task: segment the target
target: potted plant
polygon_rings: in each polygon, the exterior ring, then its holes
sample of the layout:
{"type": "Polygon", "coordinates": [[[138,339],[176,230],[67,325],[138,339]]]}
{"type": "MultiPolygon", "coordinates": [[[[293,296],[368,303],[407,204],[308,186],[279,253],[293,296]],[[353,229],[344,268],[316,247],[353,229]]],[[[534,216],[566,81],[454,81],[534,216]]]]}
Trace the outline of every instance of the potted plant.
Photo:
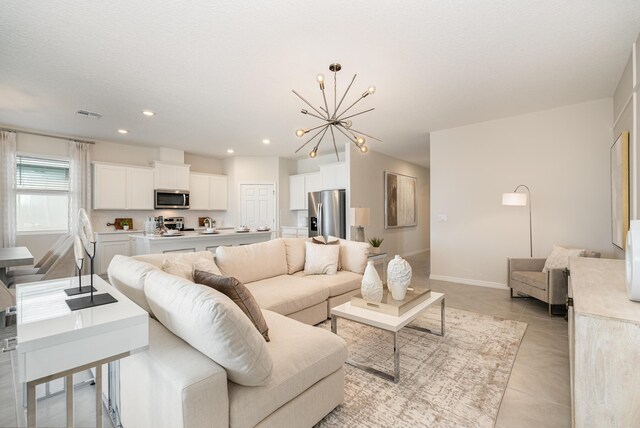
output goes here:
{"type": "Polygon", "coordinates": [[[384,239],[385,238],[373,237],[369,239],[369,242],[372,248],[371,252],[374,254],[379,254],[381,251],[380,247],[382,243],[384,239]]]}
{"type": "Polygon", "coordinates": [[[120,222],[120,226],[121,225],[123,230],[125,230],[125,231],[129,229],[129,224],[127,220],[124,220],[120,222]]]}

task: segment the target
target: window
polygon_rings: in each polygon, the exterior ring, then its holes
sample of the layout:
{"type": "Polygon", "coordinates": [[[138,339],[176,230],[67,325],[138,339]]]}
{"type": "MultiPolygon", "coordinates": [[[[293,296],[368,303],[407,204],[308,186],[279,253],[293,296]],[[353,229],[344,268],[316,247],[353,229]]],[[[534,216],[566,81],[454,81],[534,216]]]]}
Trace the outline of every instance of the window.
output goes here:
{"type": "Polygon", "coordinates": [[[69,195],[70,185],[68,160],[52,159],[18,155],[16,165],[16,208],[17,232],[38,232],[49,231],[67,232],[69,228],[69,195]]]}

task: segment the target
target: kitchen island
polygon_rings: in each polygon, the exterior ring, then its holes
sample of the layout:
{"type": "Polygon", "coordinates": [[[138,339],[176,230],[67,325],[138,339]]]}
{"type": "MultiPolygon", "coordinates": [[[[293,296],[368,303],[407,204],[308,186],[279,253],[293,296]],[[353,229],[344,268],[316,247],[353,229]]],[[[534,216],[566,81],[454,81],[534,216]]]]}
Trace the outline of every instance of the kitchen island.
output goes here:
{"type": "Polygon", "coordinates": [[[267,241],[273,239],[273,231],[263,231],[237,232],[234,230],[223,230],[215,234],[206,234],[199,232],[184,232],[184,234],[179,236],[155,235],[148,236],[142,235],[130,235],[129,238],[131,242],[132,255],[178,252],[214,251],[219,246],[229,246],[244,245],[267,241]]]}

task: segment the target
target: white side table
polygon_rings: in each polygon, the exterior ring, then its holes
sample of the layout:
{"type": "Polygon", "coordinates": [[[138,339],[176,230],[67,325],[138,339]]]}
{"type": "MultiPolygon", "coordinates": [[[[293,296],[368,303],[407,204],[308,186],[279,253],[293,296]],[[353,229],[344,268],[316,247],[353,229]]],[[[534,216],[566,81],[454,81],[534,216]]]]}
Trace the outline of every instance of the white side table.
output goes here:
{"type": "MultiPolygon", "coordinates": [[[[70,278],[17,285],[16,289],[18,356],[20,382],[26,382],[27,396],[27,426],[36,427],[36,385],[62,377],[66,378],[67,427],[73,427],[73,374],[91,368],[95,368],[96,408],[96,426],[102,428],[102,365],[118,360],[138,351],[144,350],[148,345],[148,313],[136,305],[124,295],[96,275],[93,281],[98,293],[108,292],[118,301],[114,303],[75,311],[71,311],[64,301],[69,298],[63,290],[78,286],[76,278],[70,278]]],[[[83,284],[89,284],[90,276],[83,276],[83,284]]],[[[83,294],[72,298],[87,296],[83,294]]]]}

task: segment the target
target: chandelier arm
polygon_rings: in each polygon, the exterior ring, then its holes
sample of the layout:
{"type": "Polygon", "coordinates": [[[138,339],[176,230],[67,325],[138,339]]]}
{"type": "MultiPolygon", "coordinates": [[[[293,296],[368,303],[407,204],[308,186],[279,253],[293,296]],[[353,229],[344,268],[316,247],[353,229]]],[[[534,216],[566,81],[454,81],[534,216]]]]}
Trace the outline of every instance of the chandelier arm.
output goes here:
{"type": "Polygon", "coordinates": [[[343,130],[341,126],[335,126],[335,128],[341,132],[352,142],[354,142],[357,146],[357,140],[352,140],[352,138],[343,130]]]}
{"type": "Polygon", "coordinates": [[[351,130],[368,137],[375,140],[382,142],[382,140],[378,138],[377,138],[365,133],[352,128],[351,129],[351,130]]]}
{"type": "Polygon", "coordinates": [[[359,102],[364,98],[364,96],[360,96],[358,99],[345,110],[341,113],[340,113],[338,117],[335,118],[335,120],[337,120],[341,119],[343,115],[359,102]]]}
{"type": "Polygon", "coordinates": [[[354,74],[352,80],[348,86],[345,92],[337,106],[334,112],[333,117],[335,120],[337,113],[337,112],[345,98],[349,91],[356,78],[357,74],[354,74]]]}
{"type": "Polygon", "coordinates": [[[330,125],[330,123],[325,123],[323,124],[322,124],[318,126],[308,129],[306,132],[307,133],[309,132],[323,127],[326,126],[330,125]]]}
{"type": "Polygon", "coordinates": [[[335,139],[335,135],[333,129],[333,127],[330,127],[331,132],[332,136],[333,144],[335,152],[337,159],[338,163],[340,161],[339,156],[335,139]]]}
{"type": "Polygon", "coordinates": [[[309,115],[322,120],[328,122],[330,122],[330,120],[324,117],[319,116],[309,112],[303,114],[309,115]]]}
{"type": "Polygon", "coordinates": [[[345,120],[362,114],[375,110],[375,108],[372,108],[365,110],[355,114],[345,117],[344,117],[339,120],[345,120]]]}
{"type": "MultiPolygon", "coordinates": [[[[297,149],[294,153],[298,153],[301,149],[318,136],[322,131],[322,129],[319,131],[310,138],[297,149]]],[[[331,125],[327,124],[326,125],[322,125],[326,127],[330,126],[331,125]]]]}
{"type": "Polygon", "coordinates": [[[325,107],[325,111],[327,114],[327,120],[331,119],[330,118],[330,116],[328,112],[328,107],[325,90],[324,89],[324,84],[321,89],[325,107]]]}
{"type": "Polygon", "coordinates": [[[326,128],[325,128],[323,133],[315,147],[315,151],[318,148],[321,142],[325,136],[327,132],[328,129],[332,127],[329,125],[328,124],[326,128]]]}
{"type": "Polygon", "coordinates": [[[303,97],[298,93],[294,90],[291,91],[310,107],[320,115],[322,116],[322,113],[321,113],[303,97]]]}

